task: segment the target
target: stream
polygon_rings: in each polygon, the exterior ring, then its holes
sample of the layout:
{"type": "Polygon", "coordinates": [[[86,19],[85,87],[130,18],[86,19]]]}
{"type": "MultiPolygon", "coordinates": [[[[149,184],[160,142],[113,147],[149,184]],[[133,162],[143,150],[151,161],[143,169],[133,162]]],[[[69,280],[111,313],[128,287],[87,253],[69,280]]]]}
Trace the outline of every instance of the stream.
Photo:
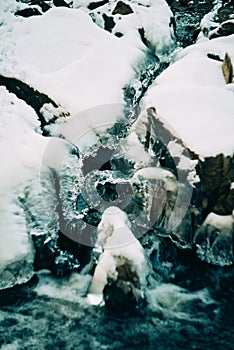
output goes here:
{"type": "MultiPolygon", "coordinates": [[[[161,61],[151,56],[147,68],[138,80],[125,88],[125,110],[127,118],[111,127],[92,147],[80,155],[75,146],[63,163],[62,174],[60,183],[56,173],[51,174],[56,192],[56,213],[60,227],[55,226],[56,236],[39,235],[33,224],[33,218],[29,219],[29,227],[34,231],[33,238],[36,250],[35,275],[29,282],[23,285],[0,291],[0,350],[33,350],[54,349],[79,350],[105,349],[112,350],[163,349],[232,350],[234,342],[234,289],[233,284],[234,266],[215,266],[199,259],[188,238],[168,231],[161,216],[149,220],[150,212],[141,216],[142,207],[147,208],[150,192],[143,181],[138,183],[134,176],[142,167],[156,167],[170,169],[174,177],[180,179],[185,174],[179,174],[166,147],[158,142],[150,140],[148,145],[137,145],[138,159],[132,157],[131,152],[126,153],[131,128],[139,113],[138,107],[141,100],[154,80],[173,61],[173,54],[168,58],[161,61]],[[136,308],[130,309],[115,296],[115,313],[101,304],[95,307],[88,302],[87,295],[97,259],[92,248],[95,244],[98,227],[103,211],[111,205],[116,205],[131,216],[134,232],[142,245],[151,264],[151,272],[145,293],[147,302],[140,305],[136,308]],[[142,199],[141,195],[145,188],[148,197],[142,199]],[[144,157],[140,158],[141,146],[144,157]]],[[[178,45],[176,49],[190,45],[194,42],[193,32],[203,16],[212,8],[210,4],[185,11],[177,7],[176,2],[171,2],[177,26],[178,45]]],[[[190,184],[185,181],[186,193],[193,206],[196,199],[190,184]]],[[[23,201],[24,210],[30,214],[31,208],[23,201]]],[[[115,110],[119,106],[107,106],[115,110]]],[[[44,200],[50,200],[50,192],[44,200]]],[[[49,156],[53,146],[47,150],[49,156]]],[[[191,235],[195,228],[191,224],[191,235]]],[[[42,183],[49,180],[42,177],[42,183]]],[[[170,214],[171,207],[166,208],[170,214]]]]}

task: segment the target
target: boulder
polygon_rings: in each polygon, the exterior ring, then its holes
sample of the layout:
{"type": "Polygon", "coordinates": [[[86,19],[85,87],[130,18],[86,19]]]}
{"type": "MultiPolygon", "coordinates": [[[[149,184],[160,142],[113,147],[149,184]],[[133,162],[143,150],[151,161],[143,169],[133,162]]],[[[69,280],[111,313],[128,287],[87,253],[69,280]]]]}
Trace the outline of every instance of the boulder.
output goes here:
{"type": "Polygon", "coordinates": [[[133,13],[133,11],[131,7],[127,4],[122,1],[118,1],[118,2],[112,13],[113,15],[117,14],[126,15],[133,13]]]}
{"type": "Polygon", "coordinates": [[[209,35],[209,38],[212,39],[223,36],[228,36],[234,34],[234,21],[232,20],[228,20],[222,23],[221,23],[219,27],[209,35]]]}

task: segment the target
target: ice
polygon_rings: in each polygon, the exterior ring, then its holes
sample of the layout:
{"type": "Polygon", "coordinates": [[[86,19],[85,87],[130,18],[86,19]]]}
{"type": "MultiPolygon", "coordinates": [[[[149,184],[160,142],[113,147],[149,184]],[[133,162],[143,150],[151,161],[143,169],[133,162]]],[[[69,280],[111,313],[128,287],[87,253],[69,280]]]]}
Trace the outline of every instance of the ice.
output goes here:
{"type": "MultiPolygon", "coordinates": [[[[66,158],[72,163],[72,159],[77,159],[77,155],[68,153],[75,148],[64,140],[55,138],[45,138],[40,133],[40,129],[36,114],[26,103],[18,99],[1,86],[0,91],[1,116],[0,141],[1,148],[0,157],[5,170],[0,173],[0,190],[1,198],[0,209],[1,221],[0,225],[1,237],[0,254],[1,288],[7,288],[19,283],[25,282],[32,277],[33,272],[34,250],[30,234],[37,234],[46,233],[51,236],[55,235],[58,228],[58,215],[56,211],[57,201],[56,188],[54,184],[53,171],[58,174],[63,173],[63,163],[66,158]]],[[[63,189],[67,196],[67,187],[64,183],[63,189]]],[[[70,182],[73,180],[71,175],[70,182]]]]}

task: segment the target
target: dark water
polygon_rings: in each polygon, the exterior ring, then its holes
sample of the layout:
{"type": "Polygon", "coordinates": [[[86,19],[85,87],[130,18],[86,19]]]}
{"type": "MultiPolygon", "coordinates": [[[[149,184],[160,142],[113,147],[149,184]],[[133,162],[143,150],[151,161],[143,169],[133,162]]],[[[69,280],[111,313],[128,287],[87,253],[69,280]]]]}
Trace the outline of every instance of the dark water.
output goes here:
{"type": "Polygon", "coordinates": [[[133,313],[122,317],[111,314],[102,306],[89,306],[79,290],[72,297],[70,291],[74,286],[69,278],[59,279],[43,276],[33,281],[27,285],[12,289],[1,293],[0,324],[0,339],[1,349],[77,349],[81,350],[96,349],[205,349],[233,350],[234,338],[234,288],[233,284],[234,268],[223,268],[213,267],[202,263],[193,269],[185,264],[178,266],[172,279],[171,283],[160,283],[153,289],[148,292],[148,305],[133,313]],[[48,288],[48,278],[51,284],[48,288]]]}

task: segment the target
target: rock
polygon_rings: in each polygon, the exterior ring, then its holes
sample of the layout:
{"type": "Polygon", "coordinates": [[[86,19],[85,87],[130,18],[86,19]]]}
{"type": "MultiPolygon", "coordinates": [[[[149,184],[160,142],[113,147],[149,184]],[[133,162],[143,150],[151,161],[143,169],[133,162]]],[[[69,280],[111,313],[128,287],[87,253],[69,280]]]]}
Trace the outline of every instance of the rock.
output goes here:
{"type": "Polygon", "coordinates": [[[115,24],[114,20],[112,16],[107,16],[104,12],[103,16],[104,24],[104,29],[110,32],[112,32],[112,30],[115,26],[115,24]]]}
{"type": "Polygon", "coordinates": [[[70,7],[70,5],[66,2],[63,0],[53,0],[54,5],[57,7],[70,7]]]}
{"type": "Polygon", "coordinates": [[[31,0],[30,3],[32,5],[36,5],[40,6],[43,12],[44,12],[48,11],[51,7],[51,6],[47,4],[48,3],[43,0],[31,0]]]}
{"type": "Polygon", "coordinates": [[[217,37],[226,36],[230,35],[234,33],[234,23],[233,19],[234,7],[234,3],[232,2],[224,2],[224,0],[220,6],[215,5],[215,6],[211,12],[205,15],[201,22],[201,28],[202,30],[204,35],[210,39],[217,38],[217,37]]]}
{"type": "Polygon", "coordinates": [[[20,10],[19,10],[15,12],[15,15],[18,16],[26,17],[27,19],[27,17],[36,16],[42,15],[42,13],[36,8],[28,8],[20,10]]]}
{"type": "Polygon", "coordinates": [[[215,157],[209,157],[205,158],[204,162],[200,162],[201,193],[201,202],[203,215],[204,219],[209,213],[213,211],[217,214],[222,215],[230,215],[234,207],[234,192],[231,185],[234,180],[234,157],[226,156],[222,154],[215,157]]]}
{"type": "Polygon", "coordinates": [[[120,32],[116,32],[115,35],[116,37],[120,38],[124,35],[120,32]]]}
{"type": "Polygon", "coordinates": [[[212,213],[209,214],[206,219],[201,226],[196,232],[194,238],[194,242],[197,247],[197,254],[201,259],[213,264],[220,265],[218,266],[232,265],[234,261],[233,250],[234,224],[234,212],[233,210],[232,215],[222,216],[212,213]]]}
{"type": "Polygon", "coordinates": [[[223,62],[223,58],[222,60],[219,55],[211,54],[213,53],[208,53],[207,56],[209,59],[215,60],[221,62],[223,62]]]}
{"type": "Polygon", "coordinates": [[[126,15],[133,13],[133,11],[131,7],[127,4],[122,1],[119,1],[116,5],[116,6],[112,13],[113,15],[117,14],[126,15]]]}
{"type": "Polygon", "coordinates": [[[217,12],[219,23],[221,23],[230,19],[233,14],[234,7],[234,3],[233,2],[231,3],[224,3],[223,6],[220,7],[217,12]]]}
{"type": "Polygon", "coordinates": [[[106,307],[112,311],[123,314],[136,308],[144,298],[144,289],[147,283],[146,279],[149,273],[149,266],[143,248],[130,229],[131,224],[126,214],[117,207],[110,207],[104,211],[101,222],[98,227],[98,238],[96,244],[97,249],[102,251],[97,264],[89,291],[88,298],[91,300],[94,295],[97,298],[104,298],[106,303],[106,307]]]}
{"type": "Polygon", "coordinates": [[[93,2],[88,5],[88,9],[91,10],[95,10],[95,9],[104,5],[108,3],[108,0],[101,0],[103,1],[93,2]]]}
{"type": "Polygon", "coordinates": [[[51,120],[47,121],[42,111],[43,106],[50,104],[54,110],[58,108],[58,105],[47,95],[36,90],[24,82],[17,79],[10,77],[6,77],[0,74],[0,85],[5,86],[8,91],[14,93],[18,98],[23,100],[34,109],[37,114],[41,124],[41,128],[44,136],[48,136],[48,132],[45,127],[56,119],[62,116],[61,114],[53,117],[51,120]]]}
{"type": "Polygon", "coordinates": [[[234,34],[234,22],[233,20],[229,20],[223,23],[214,31],[209,36],[210,39],[213,39],[218,37],[231,35],[234,34]]]}
{"type": "Polygon", "coordinates": [[[140,282],[139,277],[136,271],[132,268],[132,264],[127,260],[122,262],[122,265],[119,265],[116,270],[117,270],[118,276],[116,280],[111,279],[109,278],[107,283],[103,291],[103,295],[105,303],[106,308],[113,313],[123,315],[128,314],[134,312],[138,308],[143,306],[146,302],[144,295],[140,290],[140,282]]]}
{"type": "MultiPolygon", "coordinates": [[[[227,84],[232,83],[233,79],[233,67],[230,56],[226,52],[225,57],[222,66],[223,76],[224,74],[225,81],[227,84]]],[[[234,22],[233,24],[233,30],[234,28],[234,22]]]]}

